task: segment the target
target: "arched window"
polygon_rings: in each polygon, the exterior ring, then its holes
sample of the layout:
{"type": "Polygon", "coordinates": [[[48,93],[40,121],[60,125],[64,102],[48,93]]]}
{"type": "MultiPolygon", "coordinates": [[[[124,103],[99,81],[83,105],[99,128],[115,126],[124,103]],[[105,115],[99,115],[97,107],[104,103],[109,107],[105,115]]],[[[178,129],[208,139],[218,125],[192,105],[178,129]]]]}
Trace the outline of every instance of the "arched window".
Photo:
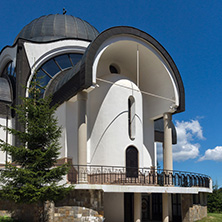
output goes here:
{"type": "Polygon", "coordinates": [[[71,53],[67,54],[63,54],[55,57],[49,60],[42,65],[37,71],[37,78],[40,82],[40,86],[38,87],[42,90],[41,91],[42,96],[43,96],[45,89],[45,88],[50,80],[57,74],[63,71],[75,66],[80,60],[82,58],[82,54],[76,53],[71,53]]]}
{"type": "Polygon", "coordinates": [[[109,67],[110,72],[113,74],[120,74],[120,68],[115,64],[111,64],[109,67]]]}
{"type": "Polygon", "coordinates": [[[134,177],[138,177],[138,150],[133,146],[129,146],[126,150],[126,177],[130,177],[130,178],[134,177]]]}
{"type": "Polygon", "coordinates": [[[13,100],[15,99],[16,93],[15,95],[16,91],[16,73],[15,68],[12,61],[10,61],[4,68],[2,74],[1,72],[1,77],[3,77],[9,80],[11,84],[13,93],[13,100]]]}
{"type": "Polygon", "coordinates": [[[133,96],[130,96],[128,100],[128,126],[129,136],[131,140],[134,140],[135,138],[136,127],[135,112],[135,100],[133,96]]]}

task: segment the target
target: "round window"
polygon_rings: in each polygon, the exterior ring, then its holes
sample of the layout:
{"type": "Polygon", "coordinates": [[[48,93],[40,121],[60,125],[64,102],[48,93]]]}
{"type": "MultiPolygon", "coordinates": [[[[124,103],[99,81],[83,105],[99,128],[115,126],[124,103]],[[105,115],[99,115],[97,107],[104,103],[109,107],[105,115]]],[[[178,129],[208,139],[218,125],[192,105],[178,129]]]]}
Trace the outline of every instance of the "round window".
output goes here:
{"type": "Polygon", "coordinates": [[[112,63],[109,67],[110,72],[113,74],[119,74],[120,72],[120,70],[118,66],[113,64],[112,63]]]}

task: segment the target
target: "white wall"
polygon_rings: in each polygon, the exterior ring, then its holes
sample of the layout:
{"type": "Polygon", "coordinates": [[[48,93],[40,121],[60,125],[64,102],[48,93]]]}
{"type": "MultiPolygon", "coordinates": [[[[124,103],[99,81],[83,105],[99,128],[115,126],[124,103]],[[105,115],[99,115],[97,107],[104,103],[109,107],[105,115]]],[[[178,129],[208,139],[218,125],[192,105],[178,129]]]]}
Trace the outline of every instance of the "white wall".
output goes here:
{"type": "MultiPolygon", "coordinates": [[[[6,157],[6,153],[5,152],[0,150],[0,164],[5,164],[6,157]]],[[[6,131],[2,129],[4,128],[0,127],[0,139],[4,141],[6,141],[6,131]]],[[[2,117],[0,117],[0,125],[5,126],[6,126],[6,118],[2,117]]],[[[8,134],[8,143],[11,144],[12,144],[12,135],[8,134]]],[[[8,121],[8,127],[11,127],[12,123],[12,121],[10,118],[8,121]]],[[[8,160],[9,162],[11,158],[8,155],[8,160]]]]}
{"type": "Polygon", "coordinates": [[[113,63],[119,66],[121,74],[125,75],[132,81],[138,85],[141,90],[147,93],[146,96],[151,105],[149,115],[151,119],[159,118],[163,113],[168,111],[170,106],[179,105],[179,92],[177,83],[174,74],[169,65],[157,49],[151,44],[140,39],[125,35],[120,35],[107,39],[98,50],[93,66],[93,80],[96,84],[97,82],[96,78],[104,76],[104,71],[109,70],[109,65],[113,63]],[[139,80],[137,83],[137,78],[139,75],[139,80]]]}
{"type": "Polygon", "coordinates": [[[124,220],[124,193],[104,193],[104,211],[105,221],[108,222],[123,222],[124,220]]]}
{"type": "Polygon", "coordinates": [[[78,123],[78,104],[76,100],[75,101],[73,100],[74,101],[69,101],[64,103],[58,107],[55,114],[58,119],[58,126],[62,126],[62,133],[61,137],[59,141],[62,148],[61,147],[60,154],[60,158],[62,158],[67,157],[72,159],[72,164],[76,164],[78,163],[77,158],[78,138],[78,133],[77,129],[78,123]]]}
{"type": "Polygon", "coordinates": [[[68,158],[72,158],[73,164],[78,164],[78,158],[77,160],[78,152],[78,127],[77,129],[78,123],[78,105],[77,101],[73,102],[69,101],[68,103],[67,101],[66,112],[66,122],[67,144],[67,148],[68,148],[67,152],[67,156],[68,158]]]}
{"type": "MultiPolygon", "coordinates": [[[[116,94],[114,93],[111,99],[105,95],[110,92],[108,88],[104,89],[103,84],[101,84],[100,79],[106,79],[109,72],[109,68],[112,63],[119,68],[119,73],[130,81],[138,86],[142,93],[142,114],[141,118],[143,121],[142,135],[143,141],[142,158],[140,158],[140,165],[142,162],[144,167],[149,167],[152,165],[156,165],[156,157],[154,146],[154,120],[162,117],[164,112],[173,112],[171,107],[177,107],[179,104],[179,92],[177,83],[174,74],[169,65],[158,50],[149,43],[141,39],[126,35],[119,35],[108,39],[100,46],[95,57],[93,67],[93,82],[103,87],[102,91],[95,90],[98,94],[94,93],[98,101],[94,102],[98,108],[105,103],[106,98],[110,99],[111,103],[118,107],[114,109],[110,107],[117,116],[117,108],[126,109],[124,107],[112,100],[116,96],[120,101],[124,95],[124,94],[116,89],[116,94]]],[[[92,144],[95,142],[93,137],[90,137],[91,152],[96,153],[95,149],[99,149],[98,152],[102,153],[109,143],[116,145],[121,144],[118,154],[114,149],[110,147],[111,151],[107,151],[107,160],[102,156],[100,155],[99,160],[103,162],[121,163],[124,150],[120,149],[129,142],[126,139],[124,129],[121,129],[122,125],[126,117],[124,113],[116,121],[112,123],[112,127],[108,127],[102,136],[97,132],[97,137],[102,139],[97,143],[100,145],[92,144]],[[104,141],[105,134],[110,135],[118,134],[122,136],[110,136],[110,141],[104,141]],[[111,157],[115,155],[115,161],[111,161],[109,157],[111,157]],[[116,132],[110,132],[112,128],[116,132]]],[[[110,114],[101,110],[93,111],[96,113],[103,113],[105,117],[110,114]]],[[[105,120],[101,119],[101,123],[97,123],[98,128],[102,126],[105,120]]],[[[93,155],[95,154],[90,153],[91,161],[93,160],[93,155]]],[[[131,145],[138,145],[134,140],[131,145]]],[[[94,133],[93,129],[90,130],[94,133]]],[[[136,131],[138,133],[138,127],[136,131]]],[[[93,118],[96,119],[95,115],[93,118]]]]}
{"type": "MultiPolygon", "coordinates": [[[[5,152],[1,151],[0,152],[0,164],[4,164],[5,162],[5,154],[6,156],[5,152]]],[[[5,141],[6,136],[6,132],[4,131],[2,127],[0,129],[0,139],[5,141]]],[[[6,119],[4,118],[0,118],[0,124],[4,126],[6,125],[6,119]]]]}
{"type": "MultiPolygon", "coordinates": [[[[128,146],[134,146],[138,149],[139,155],[139,167],[150,167],[151,161],[149,151],[143,148],[143,111],[142,96],[137,86],[122,75],[114,74],[110,74],[103,76],[104,80],[112,82],[117,85],[113,85],[105,82],[98,81],[99,87],[89,93],[88,102],[88,144],[90,148],[90,153],[88,153],[89,159],[89,163],[93,165],[123,166],[125,166],[125,153],[128,146]],[[136,134],[134,140],[130,139],[128,131],[128,99],[132,95],[135,99],[136,134]],[[146,166],[143,165],[145,161],[146,166]]],[[[153,142],[153,137],[149,137],[152,144],[153,142]]]]}
{"type": "Polygon", "coordinates": [[[57,116],[58,122],[58,126],[61,126],[62,130],[61,138],[59,140],[61,147],[60,154],[60,158],[68,157],[67,156],[67,137],[66,130],[67,132],[66,127],[67,127],[66,124],[66,102],[64,103],[58,107],[55,113],[56,118],[57,116]]]}
{"type": "MultiPolygon", "coordinates": [[[[164,112],[168,112],[171,106],[178,104],[178,91],[173,74],[169,66],[159,52],[150,45],[141,40],[123,36],[116,39],[112,39],[99,49],[94,61],[93,68],[93,81],[100,86],[89,92],[87,103],[87,137],[87,160],[88,164],[97,165],[125,166],[125,153],[128,146],[135,146],[139,152],[139,167],[149,167],[156,164],[154,144],[154,120],[162,116],[164,112]],[[131,95],[135,98],[136,110],[136,136],[134,140],[130,139],[128,131],[128,99],[131,95]],[[120,70],[120,74],[111,74],[108,67],[112,64],[116,64],[120,70]],[[117,85],[114,85],[100,80],[102,79],[117,85]],[[139,74],[139,82],[136,81],[139,74]],[[138,84],[139,88],[135,85],[138,84]]],[[[76,101],[66,106],[65,115],[66,120],[62,120],[64,117],[61,116],[61,121],[66,128],[66,133],[61,141],[65,148],[63,156],[73,157],[73,161],[77,163],[77,124],[77,110],[78,104],[76,101]]],[[[30,49],[35,45],[29,45],[30,49]]]]}
{"type": "Polygon", "coordinates": [[[150,155],[150,158],[148,158],[144,159],[144,165],[147,166],[155,166],[155,162],[156,162],[155,158],[156,158],[154,146],[154,121],[150,119],[150,115],[149,115],[151,104],[150,105],[143,95],[143,129],[144,145],[145,153],[147,153],[147,155],[150,155]]]}

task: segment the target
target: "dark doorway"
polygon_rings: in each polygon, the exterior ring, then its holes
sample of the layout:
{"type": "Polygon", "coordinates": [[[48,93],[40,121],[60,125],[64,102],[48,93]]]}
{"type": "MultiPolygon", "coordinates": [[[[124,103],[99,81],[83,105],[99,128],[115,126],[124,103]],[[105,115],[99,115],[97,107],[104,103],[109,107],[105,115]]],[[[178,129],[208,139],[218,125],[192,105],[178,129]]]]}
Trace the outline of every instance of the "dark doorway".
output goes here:
{"type": "Polygon", "coordinates": [[[126,150],[126,177],[128,177],[133,178],[138,177],[138,150],[134,147],[133,146],[129,146],[126,150]]]}
{"type": "Polygon", "coordinates": [[[155,222],[155,220],[158,221],[162,221],[162,194],[155,193],[157,194],[152,194],[152,218],[155,222]]]}
{"type": "Polygon", "coordinates": [[[179,194],[172,194],[172,213],[173,221],[182,222],[181,209],[181,195],[179,194]]]}
{"type": "Polygon", "coordinates": [[[124,222],[133,222],[134,220],[134,193],[124,193],[124,222]]]}

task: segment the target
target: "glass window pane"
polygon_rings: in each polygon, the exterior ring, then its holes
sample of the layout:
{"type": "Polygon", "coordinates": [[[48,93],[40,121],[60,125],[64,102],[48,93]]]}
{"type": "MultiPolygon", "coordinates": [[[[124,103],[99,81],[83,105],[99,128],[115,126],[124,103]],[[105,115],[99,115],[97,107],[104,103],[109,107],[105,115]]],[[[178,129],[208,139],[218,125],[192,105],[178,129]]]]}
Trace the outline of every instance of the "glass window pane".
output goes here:
{"type": "Polygon", "coordinates": [[[74,65],[79,62],[82,57],[82,54],[70,54],[70,58],[72,59],[73,65],[74,65]]]}
{"type": "Polygon", "coordinates": [[[43,87],[47,85],[51,78],[47,75],[40,69],[39,71],[38,69],[37,76],[37,80],[41,83],[39,84],[43,87]]]}
{"type": "Polygon", "coordinates": [[[43,69],[52,76],[53,76],[61,70],[59,68],[53,60],[50,60],[42,66],[43,69]]]}
{"type": "Polygon", "coordinates": [[[64,69],[72,66],[72,65],[69,59],[68,55],[63,55],[55,57],[55,59],[58,63],[62,69],[64,69]]]}
{"type": "Polygon", "coordinates": [[[35,88],[40,89],[40,98],[43,98],[44,93],[45,89],[41,87],[36,86],[38,87],[35,88]]]}
{"type": "Polygon", "coordinates": [[[16,77],[15,68],[12,62],[11,67],[11,75],[15,77],[16,77]]]}
{"type": "Polygon", "coordinates": [[[7,70],[7,74],[10,75],[11,75],[11,67],[12,65],[11,61],[8,65],[7,70]]]}

